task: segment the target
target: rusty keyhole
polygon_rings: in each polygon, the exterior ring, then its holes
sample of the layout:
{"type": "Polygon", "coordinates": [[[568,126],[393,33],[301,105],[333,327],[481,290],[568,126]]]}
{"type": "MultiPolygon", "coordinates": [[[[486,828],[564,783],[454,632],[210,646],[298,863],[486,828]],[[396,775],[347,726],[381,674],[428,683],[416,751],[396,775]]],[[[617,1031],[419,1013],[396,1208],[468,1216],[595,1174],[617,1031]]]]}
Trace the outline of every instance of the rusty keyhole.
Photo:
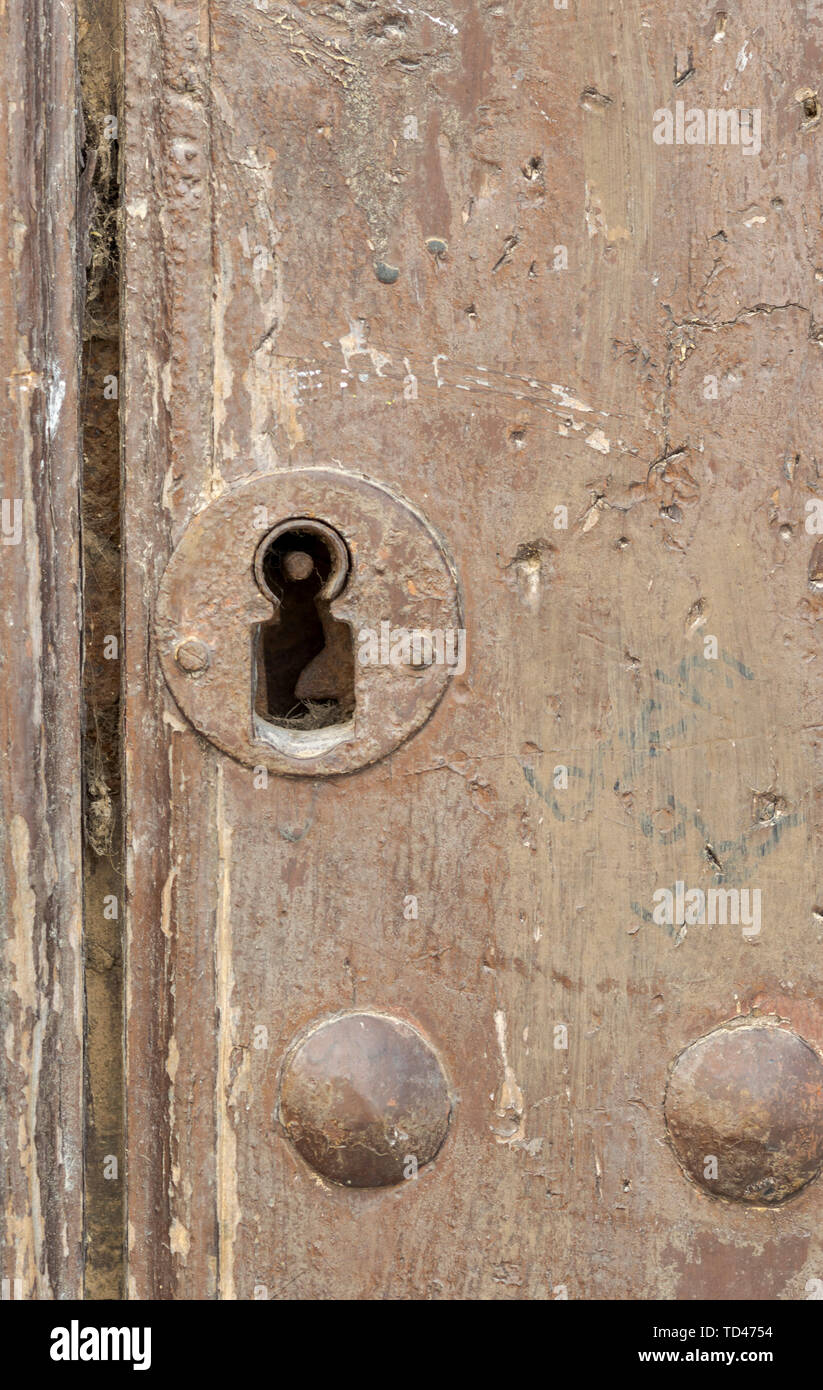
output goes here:
{"type": "Polygon", "coordinates": [[[325,776],[356,772],[392,752],[427,722],[460,667],[448,660],[451,639],[465,628],[455,566],[437,533],[412,504],[382,484],[338,467],[310,466],[252,476],[193,515],[165,570],[158,594],[155,633],[163,674],[181,711],[204,738],[245,765],[289,776],[325,776]],[[407,645],[411,657],[398,663],[386,655],[387,638],[407,645]],[[424,655],[427,643],[436,656],[430,662],[414,659],[415,641],[424,655]],[[258,528],[261,510],[278,522],[262,533],[258,528]]]}
{"type": "Polygon", "coordinates": [[[258,586],[274,608],[271,619],[256,625],[253,636],[253,706],[256,723],[297,731],[328,729],[349,724],[355,707],[354,641],[350,625],[331,614],[330,605],[345,587],[350,568],[349,552],[341,535],[328,525],[310,518],[295,518],[281,524],[265,536],[256,553],[254,567],[258,586]]]}

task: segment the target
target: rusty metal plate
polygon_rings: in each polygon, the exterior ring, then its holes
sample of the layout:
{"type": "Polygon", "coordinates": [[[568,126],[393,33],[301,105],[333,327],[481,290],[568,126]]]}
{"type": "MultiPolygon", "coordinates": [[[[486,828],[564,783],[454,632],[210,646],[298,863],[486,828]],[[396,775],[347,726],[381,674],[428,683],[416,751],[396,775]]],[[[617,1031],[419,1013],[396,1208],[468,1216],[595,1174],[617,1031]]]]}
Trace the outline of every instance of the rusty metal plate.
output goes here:
{"type": "Polygon", "coordinates": [[[163,576],[157,608],[156,634],[164,676],[182,711],[202,735],[244,764],[294,776],[345,773],[372,763],[403,742],[427,720],[465,656],[465,633],[457,574],[442,542],[420,512],[394,492],[355,473],[319,467],[256,477],[207,506],[190,523],[163,576]],[[263,550],[291,528],[296,537],[337,537],[336,554],[322,592],[327,594],[325,626],[347,627],[353,686],[351,707],[332,723],[320,716],[307,727],[304,715],[262,716],[255,701],[262,625],[284,626],[285,607],[274,590],[265,593],[263,550]]]}

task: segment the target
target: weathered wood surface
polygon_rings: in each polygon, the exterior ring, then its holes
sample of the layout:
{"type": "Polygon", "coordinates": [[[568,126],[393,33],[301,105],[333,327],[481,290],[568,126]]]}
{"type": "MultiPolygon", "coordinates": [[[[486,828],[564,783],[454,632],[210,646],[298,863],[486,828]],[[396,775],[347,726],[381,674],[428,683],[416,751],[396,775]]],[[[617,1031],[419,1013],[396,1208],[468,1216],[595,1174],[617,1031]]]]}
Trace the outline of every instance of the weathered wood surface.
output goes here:
{"type": "Polygon", "coordinates": [[[779,1209],[713,1199],[686,1180],[667,1141],[662,1100],[674,1057],[712,1026],[745,1014],[779,1018],[820,1048],[820,691],[815,626],[822,611],[804,505],[819,491],[820,322],[823,318],[819,115],[814,101],[823,34],[820,8],[753,3],[732,15],[701,4],[448,0],[438,5],[126,2],[125,114],[127,999],[130,1289],[134,1296],[252,1298],[798,1298],[823,1269],[820,1181],[779,1209]],[[152,639],[153,608],[164,565],[195,510],[253,473],[314,463],[359,469],[406,494],[446,536],[465,586],[471,659],[426,727],[392,757],[345,779],[270,779],[267,789],[193,732],[165,689],[152,639]],[[434,1164],[401,1188],[353,1192],[316,1179],[274,1125],[278,1069],[300,1029],[353,1003],[411,1019],[439,1050],[457,1097],[450,1135],[434,1164]],[[656,926],[652,895],[678,882],[762,890],[762,929],[656,926]],[[681,101],[704,110],[746,107],[762,111],[761,149],[655,144],[655,111],[681,101]],[[418,920],[403,917],[408,894],[419,898],[418,920]]]}
{"type": "Polygon", "coordinates": [[[0,600],[3,622],[0,710],[0,1035],[0,1272],[4,1298],[74,1298],[82,1293],[82,1035],[83,1013],[81,898],[80,656],[78,510],[77,130],[73,10],[55,0],[31,3],[0,8],[0,320],[3,535],[0,539],[0,600]]]}

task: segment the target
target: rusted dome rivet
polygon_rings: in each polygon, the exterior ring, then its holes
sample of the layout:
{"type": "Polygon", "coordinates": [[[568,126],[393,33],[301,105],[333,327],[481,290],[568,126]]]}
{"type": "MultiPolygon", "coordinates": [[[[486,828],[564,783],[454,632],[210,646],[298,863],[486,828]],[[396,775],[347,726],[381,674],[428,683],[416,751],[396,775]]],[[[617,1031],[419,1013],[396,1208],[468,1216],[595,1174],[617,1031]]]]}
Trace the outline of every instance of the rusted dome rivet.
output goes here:
{"type": "Polygon", "coordinates": [[[383,1187],[416,1177],[419,1169],[435,1157],[447,1136],[452,1108],[447,1080],[434,1050],[416,1028],[392,1016],[358,1011],[332,1018],[313,1028],[292,1046],[282,1068],[279,1097],[279,1122],[294,1146],[315,1171],[337,1183],[356,1188],[383,1187]]]}
{"type": "Polygon", "coordinates": [[[823,1063],[815,1050],[795,1032],[766,1019],[723,1025],[686,1047],[676,1060],[670,1074],[665,1099],[665,1118],[674,1151],[685,1172],[705,1191],[744,1203],[776,1205],[800,1190],[819,1173],[823,1164],[823,1063]]]}

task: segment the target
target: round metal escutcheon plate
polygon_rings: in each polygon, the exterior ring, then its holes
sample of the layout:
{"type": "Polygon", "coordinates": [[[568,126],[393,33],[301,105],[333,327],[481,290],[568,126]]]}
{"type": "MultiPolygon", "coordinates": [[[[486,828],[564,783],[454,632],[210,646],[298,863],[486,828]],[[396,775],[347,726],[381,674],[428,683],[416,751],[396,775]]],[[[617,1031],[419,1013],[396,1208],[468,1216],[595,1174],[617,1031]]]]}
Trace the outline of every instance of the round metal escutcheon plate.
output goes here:
{"type": "Polygon", "coordinates": [[[158,596],[155,632],[164,677],[182,712],[200,734],[241,763],[287,775],[344,774],[368,765],[395,749],[425,723],[465,661],[465,631],[459,580],[441,538],[412,504],[388,488],[361,475],[337,469],[313,467],[255,477],[208,505],[191,520],[165,571],[158,596]],[[260,552],[268,535],[281,535],[292,520],[296,533],[312,531],[310,543],[329,534],[340,538],[346,573],[341,586],[331,585],[324,618],[349,645],[351,700],[341,717],[312,721],[268,718],[256,699],[260,632],[278,613],[278,599],[260,585],[260,552]]]}

